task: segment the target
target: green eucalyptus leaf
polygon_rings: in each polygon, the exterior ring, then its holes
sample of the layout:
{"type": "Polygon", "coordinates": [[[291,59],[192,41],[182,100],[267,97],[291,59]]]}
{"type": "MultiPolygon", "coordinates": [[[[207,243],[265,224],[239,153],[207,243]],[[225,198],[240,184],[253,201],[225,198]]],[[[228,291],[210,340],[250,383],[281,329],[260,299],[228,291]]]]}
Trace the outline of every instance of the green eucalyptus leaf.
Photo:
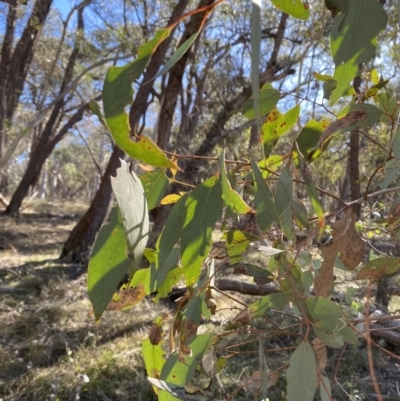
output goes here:
{"type": "Polygon", "coordinates": [[[307,210],[301,200],[293,197],[291,200],[291,204],[295,220],[300,229],[305,227],[308,231],[309,224],[308,223],[308,215],[307,210]]]}
{"type": "MultiPolygon", "coordinates": [[[[159,251],[158,256],[158,267],[160,271],[164,271],[163,267],[169,257],[175,246],[178,242],[181,237],[181,228],[183,223],[185,204],[189,196],[189,192],[180,198],[174,205],[170,213],[166,222],[163,230],[159,238],[157,243],[157,247],[159,251]]],[[[169,266],[172,267],[175,263],[175,261],[169,266]]]]}
{"type": "MultiPolygon", "coordinates": [[[[278,90],[271,88],[260,89],[258,103],[259,107],[259,117],[262,117],[268,114],[275,107],[278,102],[280,98],[280,93],[278,90]]],[[[244,103],[242,108],[242,112],[244,116],[250,119],[256,118],[256,113],[254,107],[254,98],[253,96],[244,103]]]]}
{"type": "MultiPolygon", "coordinates": [[[[310,314],[315,321],[315,325],[314,328],[318,328],[316,332],[321,333],[322,330],[327,336],[335,336],[333,337],[342,336],[343,340],[352,344],[357,344],[357,336],[347,323],[343,314],[341,307],[329,299],[322,297],[309,297],[306,302],[310,314]]],[[[318,337],[324,342],[330,340],[322,336],[318,337]]],[[[326,344],[330,346],[333,346],[331,342],[326,344]]]]}
{"type": "Polygon", "coordinates": [[[212,177],[199,185],[189,194],[185,204],[185,208],[181,233],[181,261],[187,285],[190,286],[194,284],[199,277],[202,265],[207,257],[211,244],[211,235],[217,220],[221,218],[223,210],[221,181],[216,177],[212,177]]]}
{"type": "Polygon", "coordinates": [[[296,349],[289,360],[289,367],[286,372],[287,386],[287,395],[286,397],[287,401],[313,401],[318,382],[317,371],[317,363],[315,354],[310,343],[308,342],[302,342],[296,349]]]}
{"type": "Polygon", "coordinates": [[[270,0],[275,6],[278,9],[294,17],[302,20],[306,20],[309,18],[310,14],[309,6],[308,2],[304,2],[300,0],[270,0]]]}
{"type": "Polygon", "coordinates": [[[232,188],[230,183],[228,179],[225,164],[225,150],[223,150],[220,156],[220,176],[222,187],[222,197],[226,204],[234,213],[239,214],[244,214],[253,212],[253,210],[247,205],[239,194],[232,188]]]}
{"type": "Polygon", "coordinates": [[[126,249],[126,241],[124,228],[122,222],[122,214],[117,206],[111,210],[109,218],[110,222],[102,227],[96,240],[89,263],[88,270],[88,279],[87,283],[89,298],[93,306],[95,318],[98,321],[112,298],[117,286],[129,269],[133,261],[127,258],[126,249]]]}
{"type": "Polygon", "coordinates": [[[222,238],[226,240],[226,243],[231,265],[239,263],[243,259],[243,255],[250,243],[255,241],[259,238],[255,236],[246,232],[239,231],[238,229],[234,231],[229,231],[224,234],[222,238]]]}
{"type": "Polygon", "coordinates": [[[330,381],[327,377],[322,375],[321,378],[320,383],[320,387],[321,401],[331,401],[332,399],[332,394],[330,381]]]}
{"type": "Polygon", "coordinates": [[[157,47],[165,38],[169,36],[170,28],[166,28],[158,31],[153,39],[146,44],[140,47],[138,53],[138,58],[134,61],[124,66],[113,66],[108,69],[104,83],[102,92],[102,96],[104,112],[104,119],[117,145],[129,155],[133,158],[157,167],[171,168],[176,169],[176,164],[170,161],[151,139],[143,135],[136,141],[131,139],[131,127],[129,126],[128,115],[125,108],[133,102],[133,92],[132,85],[134,81],[140,77],[147,65],[153,53],[157,47]]]}
{"type": "Polygon", "coordinates": [[[278,141],[280,137],[284,135],[295,125],[298,120],[301,106],[297,105],[291,109],[284,114],[281,114],[277,108],[275,108],[269,113],[265,123],[263,124],[262,129],[262,137],[264,149],[264,153],[265,157],[268,157],[278,141]]]}
{"type": "Polygon", "coordinates": [[[261,230],[264,231],[268,230],[271,226],[273,222],[278,222],[278,217],[273,199],[273,195],[268,185],[264,180],[262,176],[261,172],[257,164],[253,160],[252,165],[255,180],[257,188],[254,200],[256,208],[256,218],[261,230]]]}
{"type": "Polygon", "coordinates": [[[337,83],[337,87],[333,92],[330,99],[331,105],[335,104],[343,95],[347,94],[351,80],[359,74],[359,64],[368,62],[375,55],[378,34],[386,27],[388,16],[384,10],[383,5],[375,0],[353,0],[348,2],[348,8],[343,12],[339,12],[334,19],[331,34],[331,50],[335,65],[334,77],[337,83]]]}
{"type": "Polygon", "coordinates": [[[148,205],[149,210],[150,210],[160,205],[160,202],[164,195],[164,193],[168,187],[169,183],[164,170],[156,169],[157,170],[150,171],[140,175],[140,180],[142,183],[145,193],[148,205]]]}
{"type": "Polygon", "coordinates": [[[164,365],[161,372],[160,379],[176,385],[185,385],[189,384],[197,368],[200,364],[203,356],[208,350],[212,344],[214,336],[209,334],[201,334],[189,339],[187,345],[191,351],[191,355],[181,355],[177,352],[172,353],[167,360],[164,365]]]}
{"type": "Polygon", "coordinates": [[[160,70],[156,75],[154,78],[155,79],[167,73],[182,57],[189,49],[198,36],[200,32],[201,31],[198,31],[195,33],[190,37],[181,45],[179,47],[167,62],[160,70]]]}
{"type": "Polygon", "coordinates": [[[292,197],[293,185],[292,175],[289,169],[285,166],[282,170],[278,181],[276,190],[275,199],[274,203],[275,203],[277,213],[279,217],[282,217],[285,211],[289,208],[291,201],[292,197]]]}

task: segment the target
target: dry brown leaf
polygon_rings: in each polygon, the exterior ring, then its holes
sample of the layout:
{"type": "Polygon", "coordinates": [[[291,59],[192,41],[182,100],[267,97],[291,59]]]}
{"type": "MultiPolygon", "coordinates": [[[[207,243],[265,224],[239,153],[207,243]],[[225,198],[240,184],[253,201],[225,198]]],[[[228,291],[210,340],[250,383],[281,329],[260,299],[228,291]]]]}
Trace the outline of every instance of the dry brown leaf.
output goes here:
{"type": "Polygon", "coordinates": [[[149,339],[151,344],[153,345],[157,345],[161,342],[162,336],[163,331],[161,325],[160,327],[157,323],[153,322],[152,326],[149,332],[149,339]]]}
{"type": "Polygon", "coordinates": [[[364,120],[367,116],[365,108],[361,108],[360,110],[356,110],[349,113],[344,117],[333,122],[324,130],[315,148],[317,149],[334,133],[339,130],[352,125],[356,122],[364,120]]]}
{"type": "Polygon", "coordinates": [[[249,309],[243,309],[239,314],[235,316],[232,322],[234,324],[239,324],[246,325],[250,320],[250,314],[248,310],[249,309]]]}
{"type": "Polygon", "coordinates": [[[198,325],[192,320],[190,319],[184,319],[182,323],[180,338],[180,349],[182,354],[185,355],[189,355],[191,351],[190,350],[190,349],[186,344],[188,340],[197,334],[198,325]]]}
{"type": "Polygon", "coordinates": [[[208,289],[206,293],[206,297],[205,302],[207,307],[210,311],[212,315],[215,315],[217,306],[217,304],[213,296],[212,295],[212,290],[210,289],[208,289]]]}
{"type": "Polygon", "coordinates": [[[114,299],[111,300],[106,310],[121,310],[125,308],[133,306],[145,297],[145,288],[143,284],[139,284],[139,285],[133,288],[128,288],[120,291],[114,295],[114,299]]]}
{"type": "Polygon", "coordinates": [[[327,365],[327,347],[319,338],[315,338],[312,342],[313,344],[313,348],[317,358],[318,367],[321,373],[323,373],[327,365]]]}
{"type": "Polygon", "coordinates": [[[355,216],[352,208],[348,208],[345,212],[344,218],[333,223],[332,226],[333,231],[332,234],[333,239],[332,242],[322,247],[322,252],[324,259],[320,269],[315,273],[314,286],[314,291],[316,295],[326,297],[330,295],[333,282],[333,267],[335,258],[338,252],[340,252],[340,258],[343,264],[352,271],[362,261],[365,247],[364,242],[356,230],[355,225],[355,216]]]}

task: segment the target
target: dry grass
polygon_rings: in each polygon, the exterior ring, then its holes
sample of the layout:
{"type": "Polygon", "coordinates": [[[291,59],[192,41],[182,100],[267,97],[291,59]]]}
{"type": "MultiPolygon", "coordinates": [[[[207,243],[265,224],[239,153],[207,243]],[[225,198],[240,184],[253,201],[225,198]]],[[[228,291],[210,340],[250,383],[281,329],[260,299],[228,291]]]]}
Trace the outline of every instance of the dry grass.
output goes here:
{"type": "Polygon", "coordinates": [[[57,258],[63,243],[80,214],[86,208],[85,204],[72,204],[62,205],[41,203],[28,206],[17,220],[0,216],[0,338],[0,399],[4,401],[19,400],[156,400],[151,387],[145,379],[145,372],[140,355],[141,340],[147,333],[149,324],[164,308],[145,301],[139,307],[125,313],[107,313],[97,326],[89,313],[91,308],[87,295],[85,274],[72,281],[69,276],[82,267],[61,263],[57,258]]]}

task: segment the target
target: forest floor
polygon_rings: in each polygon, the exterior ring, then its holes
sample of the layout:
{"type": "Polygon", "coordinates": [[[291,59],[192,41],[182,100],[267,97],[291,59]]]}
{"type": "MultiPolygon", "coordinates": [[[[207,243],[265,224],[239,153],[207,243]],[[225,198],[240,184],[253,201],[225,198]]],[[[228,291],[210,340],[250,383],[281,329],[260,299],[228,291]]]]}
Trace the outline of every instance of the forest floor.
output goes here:
{"type": "MultiPolygon", "coordinates": [[[[0,211],[0,401],[95,400],[114,401],[157,401],[156,397],[147,379],[141,356],[141,342],[147,334],[152,322],[158,315],[171,313],[172,307],[167,303],[154,304],[150,299],[146,299],[133,309],[123,312],[107,312],[98,324],[94,322],[86,288],[86,273],[82,266],[60,262],[58,258],[62,245],[76,222],[87,207],[85,203],[43,202],[30,202],[17,219],[7,217],[0,211]]],[[[343,355],[340,350],[330,350],[327,374],[332,376],[340,360],[340,367],[335,388],[335,400],[375,400],[368,371],[365,344],[361,339],[359,346],[349,346],[343,355]]],[[[239,348],[234,348],[237,352],[236,358],[229,359],[227,366],[218,376],[226,394],[219,399],[246,400],[259,399],[254,388],[235,390],[249,380],[258,368],[258,340],[243,332],[240,337],[227,339],[225,345],[226,349],[239,343],[244,344],[239,348]]],[[[375,350],[375,369],[385,401],[400,400],[400,358],[393,358],[381,351],[375,350]]],[[[272,328],[264,346],[274,351],[267,355],[269,368],[282,366],[287,363],[287,351],[296,346],[296,340],[286,335],[279,337],[272,328]]],[[[270,401],[281,400],[286,381],[281,377],[269,396],[270,401]]],[[[206,329],[221,330],[225,322],[213,321],[206,325],[206,329]]],[[[390,352],[399,356],[400,350],[391,347],[390,352]]],[[[224,308],[230,310],[228,303],[224,308]]]]}

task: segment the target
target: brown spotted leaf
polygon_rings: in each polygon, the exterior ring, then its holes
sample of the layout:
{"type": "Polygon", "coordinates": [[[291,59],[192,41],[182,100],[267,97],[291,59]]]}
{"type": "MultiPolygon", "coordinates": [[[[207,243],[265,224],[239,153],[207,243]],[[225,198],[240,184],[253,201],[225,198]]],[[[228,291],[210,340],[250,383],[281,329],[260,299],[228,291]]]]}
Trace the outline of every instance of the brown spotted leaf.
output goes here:
{"type": "Polygon", "coordinates": [[[133,306],[145,297],[146,293],[145,292],[145,287],[143,284],[139,284],[139,285],[133,288],[129,288],[122,290],[115,294],[114,294],[113,298],[110,302],[106,310],[122,310],[129,307],[133,306]]]}

